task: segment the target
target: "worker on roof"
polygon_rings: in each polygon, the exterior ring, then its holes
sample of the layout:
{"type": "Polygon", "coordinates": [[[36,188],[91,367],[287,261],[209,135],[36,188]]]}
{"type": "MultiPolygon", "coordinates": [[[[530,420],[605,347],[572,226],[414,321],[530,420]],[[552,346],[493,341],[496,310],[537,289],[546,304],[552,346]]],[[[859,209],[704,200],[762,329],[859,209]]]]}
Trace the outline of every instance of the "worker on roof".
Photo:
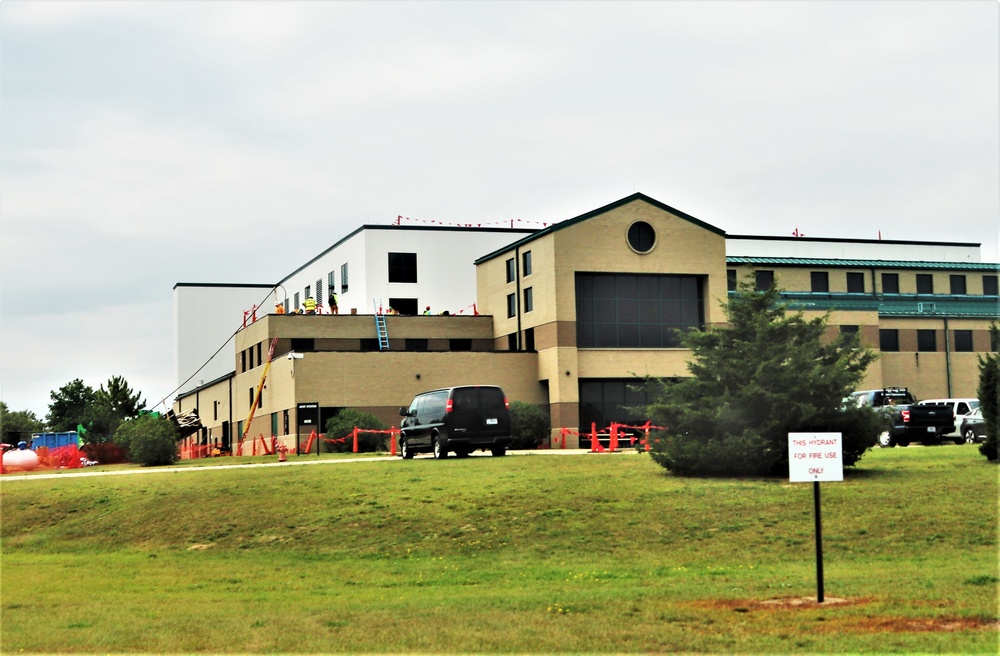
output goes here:
{"type": "Polygon", "coordinates": [[[428,305],[423,313],[423,315],[428,316],[431,314],[431,307],[428,305]]]}
{"type": "Polygon", "coordinates": [[[281,302],[275,304],[275,314],[281,315],[285,314],[285,309],[283,303],[279,303],[281,302]]]}
{"type": "Polygon", "coordinates": [[[303,306],[304,305],[305,314],[315,314],[317,304],[315,300],[311,295],[305,299],[303,306]]]}

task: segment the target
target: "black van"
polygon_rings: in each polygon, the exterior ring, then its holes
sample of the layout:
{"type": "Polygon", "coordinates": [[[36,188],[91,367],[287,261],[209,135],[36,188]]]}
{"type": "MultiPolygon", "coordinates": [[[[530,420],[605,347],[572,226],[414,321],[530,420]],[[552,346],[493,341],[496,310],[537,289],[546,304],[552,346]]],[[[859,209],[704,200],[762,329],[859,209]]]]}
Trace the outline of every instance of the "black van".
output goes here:
{"type": "Polygon", "coordinates": [[[511,431],[508,400],[500,386],[460,386],[429,391],[416,396],[408,408],[400,408],[400,414],[403,418],[400,427],[400,449],[403,459],[409,459],[419,452],[432,452],[435,458],[444,459],[450,450],[463,457],[478,449],[490,450],[494,456],[504,456],[511,442],[511,431]]]}

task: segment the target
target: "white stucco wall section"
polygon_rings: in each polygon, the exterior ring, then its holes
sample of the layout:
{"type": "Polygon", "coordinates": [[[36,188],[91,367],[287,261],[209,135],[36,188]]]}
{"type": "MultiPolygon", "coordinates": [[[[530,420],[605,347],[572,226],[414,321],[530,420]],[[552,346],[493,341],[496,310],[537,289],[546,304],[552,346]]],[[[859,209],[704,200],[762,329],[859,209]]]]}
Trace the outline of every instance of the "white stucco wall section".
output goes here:
{"type": "Polygon", "coordinates": [[[175,357],[176,384],[181,387],[175,394],[179,394],[234,371],[234,348],[229,339],[242,325],[244,310],[250,310],[255,303],[261,306],[258,317],[268,313],[275,303],[270,285],[240,285],[179,283],[174,287],[175,357]]]}
{"type": "Polygon", "coordinates": [[[382,302],[384,308],[388,307],[390,298],[416,298],[421,311],[429,305],[435,315],[443,311],[472,313],[471,307],[476,301],[475,259],[500,248],[533,232],[522,230],[453,229],[397,226],[367,226],[318,256],[281,281],[279,295],[284,292],[291,300],[297,291],[304,302],[306,285],[314,294],[317,279],[322,281],[324,290],[322,302],[326,305],[328,274],[334,271],[340,312],[349,313],[353,307],[361,314],[372,314],[374,303],[382,302]],[[417,253],[417,283],[389,283],[388,278],[388,253],[417,253]],[[347,293],[342,293],[341,266],[348,263],[349,285],[347,293]]]}

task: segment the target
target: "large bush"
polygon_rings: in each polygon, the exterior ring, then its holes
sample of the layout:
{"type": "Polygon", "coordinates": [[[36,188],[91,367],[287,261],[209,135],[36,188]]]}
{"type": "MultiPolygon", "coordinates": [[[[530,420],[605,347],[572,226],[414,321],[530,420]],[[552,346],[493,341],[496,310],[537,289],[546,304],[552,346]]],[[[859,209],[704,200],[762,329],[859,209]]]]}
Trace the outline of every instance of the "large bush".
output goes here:
{"type": "MultiPolygon", "coordinates": [[[[353,452],[353,429],[356,425],[359,429],[382,430],[388,430],[387,426],[372,414],[363,412],[353,409],[344,409],[334,417],[328,420],[325,427],[327,440],[334,440],[346,437],[343,443],[337,442],[323,441],[323,450],[327,452],[353,452]]],[[[390,435],[375,433],[359,433],[358,440],[358,452],[371,452],[384,451],[390,435]]]]}
{"type": "Polygon", "coordinates": [[[538,406],[518,401],[510,402],[511,433],[512,437],[511,449],[535,449],[542,443],[544,439],[550,436],[550,422],[548,412],[538,406]]]}
{"type": "Polygon", "coordinates": [[[652,419],[669,430],[650,446],[653,459],[674,473],[724,475],[788,475],[788,432],[843,432],[843,465],[853,466],[874,442],[885,420],[871,408],[845,407],[842,400],[854,391],[876,354],[861,346],[856,335],[842,335],[832,341],[825,339],[827,316],[806,320],[801,312],[788,316],[777,288],[757,292],[751,280],[740,283],[736,294],[724,308],[730,325],[682,334],[682,344],[693,351],[689,367],[692,376],[671,381],[654,381],[654,402],[647,408],[652,419]]]}
{"type": "Polygon", "coordinates": [[[122,422],[114,434],[114,442],[127,451],[129,461],[146,466],[168,465],[176,462],[178,458],[178,450],[177,446],[178,432],[175,426],[168,419],[153,415],[142,415],[138,417],[122,422]]]}

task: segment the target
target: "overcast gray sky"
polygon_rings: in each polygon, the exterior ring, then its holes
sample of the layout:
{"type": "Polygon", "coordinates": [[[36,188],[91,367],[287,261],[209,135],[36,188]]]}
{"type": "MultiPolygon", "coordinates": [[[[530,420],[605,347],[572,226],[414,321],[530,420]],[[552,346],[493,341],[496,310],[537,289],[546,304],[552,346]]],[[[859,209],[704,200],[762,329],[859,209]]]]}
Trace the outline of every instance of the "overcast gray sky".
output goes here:
{"type": "Polygon", "coordinates": [[[118,2],[7,0],[0,4],[0,333],[0,396],[11,409],[47,413],[50,392],[79,377],[94,388],[121,374],[153,404],[174,390],[172,286],[177,282],[274,282],[363,223],[391,223],[397,215],[444,222],[560,221],[640,191],[732,234],[788,235],[796,228],[808,236],[982,242],[983,260],[997,262],[1000,162],[1000,14],[996,0],[833,2],[118,2]]]}

